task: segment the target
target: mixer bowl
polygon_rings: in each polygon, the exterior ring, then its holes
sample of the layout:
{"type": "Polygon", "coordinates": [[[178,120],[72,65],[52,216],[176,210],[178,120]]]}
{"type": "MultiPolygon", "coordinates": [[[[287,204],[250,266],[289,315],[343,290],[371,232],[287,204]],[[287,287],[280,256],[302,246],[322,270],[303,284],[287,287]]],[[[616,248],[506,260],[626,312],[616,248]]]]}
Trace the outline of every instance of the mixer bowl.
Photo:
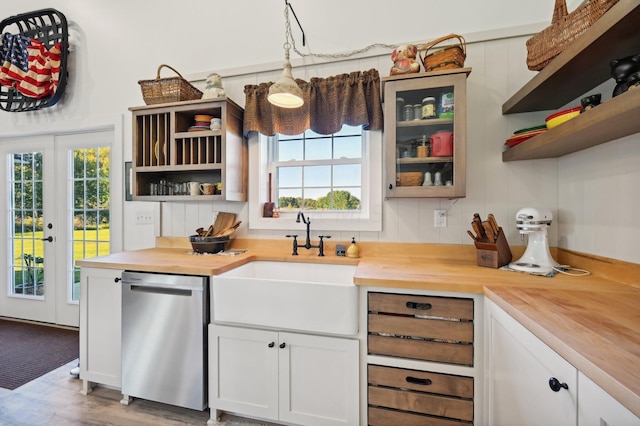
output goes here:
{"type": "Polygon", "coordinates": [[[229,241],[229,236],[217,237],[201,237],[197,235],[193,235],[189,237],[189,239],[191,244],[194,252],[203,253],[217,253],[225,250],[228,245],[229,241]]]}

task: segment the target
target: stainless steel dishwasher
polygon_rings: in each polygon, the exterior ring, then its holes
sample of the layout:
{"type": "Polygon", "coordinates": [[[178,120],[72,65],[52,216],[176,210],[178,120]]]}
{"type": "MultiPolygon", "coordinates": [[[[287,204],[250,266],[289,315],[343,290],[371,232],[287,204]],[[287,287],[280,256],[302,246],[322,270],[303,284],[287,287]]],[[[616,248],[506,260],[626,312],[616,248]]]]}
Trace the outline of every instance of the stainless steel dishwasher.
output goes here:
{"type": "Polygon", "coordinates": [[[130,396],[197,410],[204,410],[207,406],[207,325],[209,321],[209,277],[146,273],[126,271],[122,274],[122,383],[123,404],[128,404],[130,396]]]}

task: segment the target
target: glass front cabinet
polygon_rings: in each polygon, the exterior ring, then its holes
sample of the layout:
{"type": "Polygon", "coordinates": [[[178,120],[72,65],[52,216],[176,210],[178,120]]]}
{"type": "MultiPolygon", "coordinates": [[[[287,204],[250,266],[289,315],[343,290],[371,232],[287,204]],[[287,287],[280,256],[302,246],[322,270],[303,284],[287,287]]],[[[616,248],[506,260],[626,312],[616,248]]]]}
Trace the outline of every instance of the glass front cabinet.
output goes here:
{"type": "Polygon", "coordinates": [[[386,77],[382,79],[384,96],[385,183],[385,197],[390,198],[437,197],[446,198],[460,198],[466,195],[465,177],[466,173],[466,79],[471,70],[469,67],[451,70],[386,77]]]}

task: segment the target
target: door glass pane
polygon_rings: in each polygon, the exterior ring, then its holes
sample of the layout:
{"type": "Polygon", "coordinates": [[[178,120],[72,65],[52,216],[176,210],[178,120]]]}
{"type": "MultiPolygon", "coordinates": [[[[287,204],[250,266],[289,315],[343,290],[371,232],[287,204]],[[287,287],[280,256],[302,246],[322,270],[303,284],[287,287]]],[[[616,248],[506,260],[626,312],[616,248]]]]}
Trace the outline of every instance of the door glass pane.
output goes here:
{"type": "Polygon", "coordinates": [[[10,196],[11,204],[8,209],[9,217],[13,217],[13,225],[9,234],[10,266],[10,289],[11,295],[35,298],[43,298],[45,294],[44,264],[43,223],[42,186],[42,153],[38,152],[13,154],[13,173],[10,179],[10,196]]]}
{"type": "Polygon", "coordinates": [[[72,198],[72,210],[70,216],[73,222],[73,232],[71,244],[73,248],[72,264],[70,268],[71,286],[71,300],[78,301],[79,297],[80,268],[75,265],[76,260],[80,259],[106,255],[110,253],[110,218],[109,214],[110,198],[109,186],[110,166],[110,149],[105,147],[86,149],[76,149],[72,151],[73,161],[73,173],[71,178],[72,198]]]}

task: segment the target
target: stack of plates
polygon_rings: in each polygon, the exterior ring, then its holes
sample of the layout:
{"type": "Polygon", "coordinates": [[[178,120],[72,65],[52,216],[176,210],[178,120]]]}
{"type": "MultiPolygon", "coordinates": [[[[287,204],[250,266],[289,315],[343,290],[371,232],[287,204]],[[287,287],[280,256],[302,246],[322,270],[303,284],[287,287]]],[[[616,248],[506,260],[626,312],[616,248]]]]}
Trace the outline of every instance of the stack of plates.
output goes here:
{"type": "Polygon", "coordinates": [[[533,127],[521,129],[515,132],[512,136],[507,139],[505,143],[508,147],[512,147],[521,143],[548,130],[546,124],[533,127]]]}
{"type": "Polygon", "coordinates": [[[207,115],[195,115],[194,120],[195,121],[194,125],[188,128],[188,132],[197,131],[206,131],[210,130],[211,121],[213,118],[213,116],[207,115]]]}

